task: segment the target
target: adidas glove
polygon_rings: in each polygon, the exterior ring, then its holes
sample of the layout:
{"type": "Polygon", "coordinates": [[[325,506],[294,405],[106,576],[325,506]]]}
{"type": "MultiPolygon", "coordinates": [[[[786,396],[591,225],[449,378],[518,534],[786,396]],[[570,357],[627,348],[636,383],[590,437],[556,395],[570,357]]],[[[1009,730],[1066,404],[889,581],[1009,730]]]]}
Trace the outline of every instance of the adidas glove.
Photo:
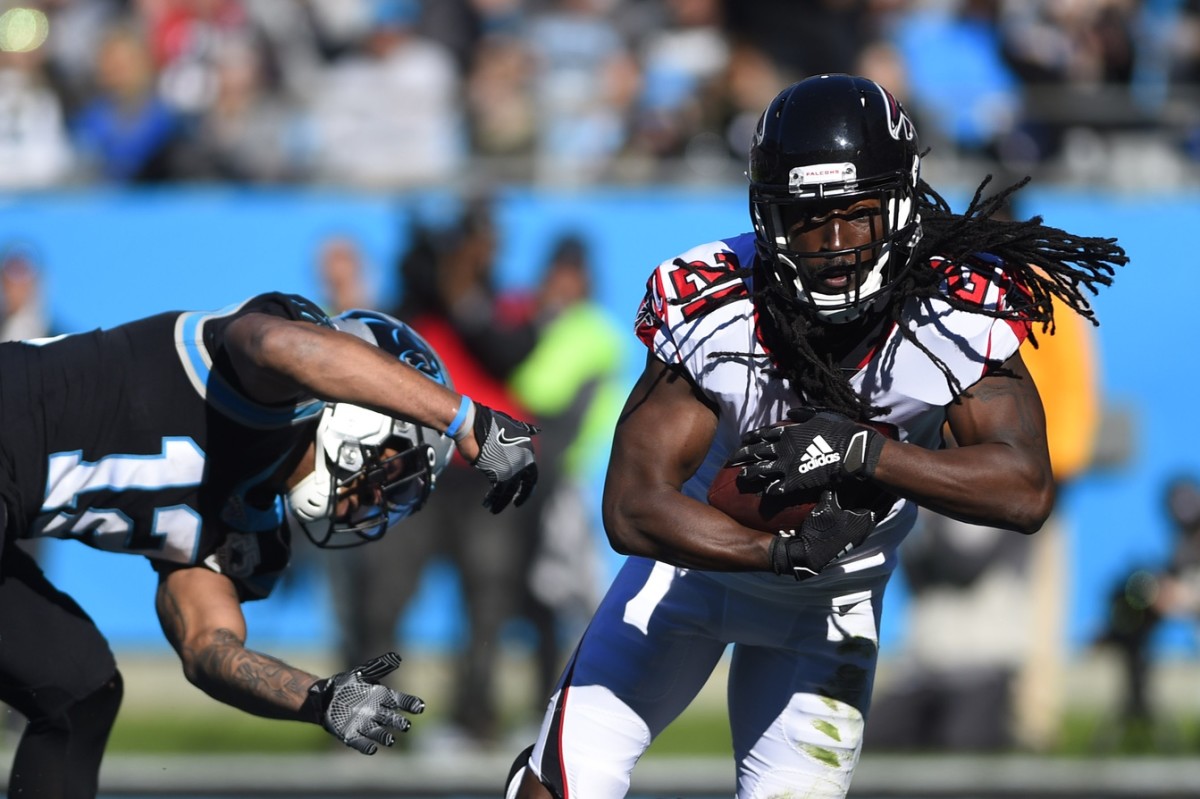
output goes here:
{"type": "Polygon", "coordinates": [[[473,427],[475,436],[480,448],[480,453],[473,466],[487,476],[492,485],[482,504],[493,513],[500,513],[511,501],[514,506],[521,506],[533,491],[538,475],[531,437],[538,432],[538,428],[480,404],[476,403],[473,427]]]}
{"type": "Polygon", "coordinates": [[[871,478],[883,447],[884,436],[835,412],[800,408],[788,411],[788,416],[795,424],[771,425],[745,434],[740,447],[730,459],[731,464],[742,465],[741,478],[749,486],[766,495],[780,495],[807,489],[816,489],[833,485],[847,476],[871,478]]]}
{"type": "Polygon", "coordinates": [[[402,658],[394,652],[388,652],[359,667],[316,682],[310,688],[306,705],[315,720],[342,742],[364,754],[371,755],[377,751],[377,744],[392,747],[394,738],[389,729],[406,732],[412,723],[397,711],[419,715],[426,707],[421,699],[378,684],[379,680],[397,668],[402,658]]]}
{"type": "Polygon", "coordinates": [[[799,531],[781,531],[770,544],[770,555],[773,569],[776,574],[791,574],[799,581],[817,574],[836,558],[862,544],[875,526],[875,514],[868,510],[843,510],[833,490],[824,490],[821,499],[803,523],[799,531]]]}

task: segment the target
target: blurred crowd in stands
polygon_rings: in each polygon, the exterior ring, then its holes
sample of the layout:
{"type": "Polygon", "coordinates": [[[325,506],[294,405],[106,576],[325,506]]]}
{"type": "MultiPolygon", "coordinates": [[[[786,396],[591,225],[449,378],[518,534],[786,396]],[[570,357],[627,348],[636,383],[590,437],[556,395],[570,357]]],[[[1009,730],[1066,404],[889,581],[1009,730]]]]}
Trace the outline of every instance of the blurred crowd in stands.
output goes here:
{"type": "MultiPolygon", "coordinates": [[[[331,186],[380,191],[471,189],[501,181],[558,184],[741,182],[750,134],[762,109],[785,84],[817,72],[842,71],[873,76],[904,100],[937,164],[983,163],[983,168],[1090,184],[1166,187],[1200,179],[1200,0],[0,0],[0,191],[174,183],[331,186]]],[[[404,641],[398,627],[431,561],[446,559],[459,571],[467,629],[454,668],[455,695],[441,736],[426,731],[424,742],[496,747],[505,726],[495,678],[503,628],[517,618],[532,630],[536,664],[532,695],[541,700],[597,600],[602,582],[592,485],[617,409],[623,320],[610,320],[594,299],[590,244],[579,230],[548,242],[539,282],[522,293],[499,293],[491,271],[502,230],[491,204],[482,198],[444,230],[414,226],[398,262],[404,297],[373,297],[364,280],[361,241],[332,236],[315,255],[327,310],[377,306],[415,326],[441,353],[461,391],[542,425],[543,483],[534,503],[495,519],[475,516],[477,487],[456,463],[439,484],[438,500],[406,524],[405,534],[329,560],[343,662],[358,663],[404,641]]],[[[928,518],[906,550],[915,631],[901,656],[943,663],[929,686],[898,680],[882,689],[871,736],[918,746],[978,749],[1052,746],[1056,711],[1043,689],[1061,687],[1061,634],[1053,613],[1003,639],[983,624],[991,648],[919,636],[951,612],[978,619],[992,609],[1009,621],[1057,588],[1043,608],[1062,602],[1063,553],[981,530],[964,531],[928,518]],[[940,708],[954,705],[971,715],[965,728],[940,708]],[[1022,710],[1040,686],[1037,715],[1022,710]],[[892,723],[924,724],[925,738],[892,723]]],[[[40,255],[30,244],[10,243],[0,250],[0,340],[57,333],[39,293],[40,255]]],[[[1200,581],[1167,582],[1163,596],[1199,595],[1200,581]]],[[[1149,624],[1120,639],[1141,659],[1149,624]]],[[[1056,390],[1066,414],[1083,417],[1073,394],[1056,390]]],[[[1036,545],[1061,548],[1065,533],[1046,532],[1036,545]]],[[[1059,345],[1078,365],[1081,346],[1059,345]]]]}
{"type": "Polygon", "coordinates": [[[406,322],[438,352],[457,391],[538,424],[538,490],[526,503],[495,516],[481,505],[477,482],[468,464],[455,455],[423,509],[370,546],[318,553],[301,545],[297,559],[328,574],[336,621],[338,662],[360,662],[392,649],[411,654],[415,645],[405,637],[405,617],[430,570],[439,563],[451,567],[461,601],[463,629],[451,653],[448,699],[411,744],[427,752],[501,748],[514,728],[521,745],[532,735],[560,669],[599,600],[605,579],[594,485],[606,466],[611,432],[626,392],[619,376],[632,334],[593,297],[595,280],[591,236],[568,225],[548,237],[534,284],[502,290],[494,270],[506,233],[492,196],[471,197],[445,227],[412,219],[406,248],[395,257],[403,296],[375,297],[367,282],[368,260],[361,241],[338,232],[323,240],[314,255],[322,303],[330,314],[356,307],[379,308],[406,322]],[[517,708],[501,687],[502,655],[509,642],[532,655],[526,689],[533,701],[517,708]]]}
{"type": "Polygon", "coordinates": [[[1136,159],[1133,180],[1178,177],[1200,164],[1200,0],[287,0],[3,0],[0,4],[0,189],[163,182],[310,183],[393,190],[495,179],[553,183],[728,180],[740,178],[748,138],[760,110],[782,85],[816,72],[843,71],[869,75],[893,89],[915,115],[925,143],[939,149],[939,158],[981,158],[1014,171],[1054,170],[1052,178],[1102,179],[1122,156],[1136,159]]]}

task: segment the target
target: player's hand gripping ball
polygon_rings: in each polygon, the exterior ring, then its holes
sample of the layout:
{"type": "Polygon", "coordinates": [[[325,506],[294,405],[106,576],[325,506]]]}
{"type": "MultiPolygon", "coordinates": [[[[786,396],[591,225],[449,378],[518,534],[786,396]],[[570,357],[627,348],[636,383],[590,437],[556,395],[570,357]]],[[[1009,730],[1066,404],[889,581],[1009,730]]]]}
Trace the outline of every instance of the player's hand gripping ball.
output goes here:
{"type": "MultiPolygon", "coordinates": [[[[709,486],[708,503],[744,526],[767,532],[798,530],[819,501],[826,486],[799,489],[782,493],[765,492],[763,480],[752,480],[742,476],[746,464],[734,454],[723,466],[709,486]]],[[[840,507],[846,509],[864,509],[873,511],[877,519],[882,520],[898,498],[870,480],[842,479],[833,486],[840,507]]],[[[774,430],[804,423],[788,418],[754,432],[761,438],[772,438],[774,430]]],[[[862,425],[893,439],[897,438],[896,428],[888,423],[874,422],[862,425]]]]}

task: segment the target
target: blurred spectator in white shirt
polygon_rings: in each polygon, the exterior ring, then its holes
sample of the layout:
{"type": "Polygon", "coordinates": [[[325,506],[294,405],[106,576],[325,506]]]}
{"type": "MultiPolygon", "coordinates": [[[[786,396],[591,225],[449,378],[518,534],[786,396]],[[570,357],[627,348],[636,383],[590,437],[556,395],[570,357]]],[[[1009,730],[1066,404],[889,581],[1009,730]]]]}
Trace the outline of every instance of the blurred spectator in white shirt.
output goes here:
{"type": "Polygon", "coordinates": [[[379,0],[372,4],[373,18],[358,50],[342,56],[329,67],[311,97],[312,156],[314,177],[319,181],[392,189],[443,184],[453,178],[466,157],[466,140],[461,111],[462,81],[449,49],[420,35],[415,28],[420,10],[416,0],[379,0]]]}
{"type": "MultiPolygon", "coordinates": [[[[72,151],[66,128],[61,100],[45,75],[44,16],[41,37],[32,39],[4,36],[0,53],[0,190],[40,189],[60,184],[67,180],[72,162],[72,151]]],[[[27,10],[27,14],[41,13],[27,10]]]]}
{"type": "Polygon", "coordinates": [[[245,37],[234,36],[223,39],[214,52],[215,97],[205,110],[189,122],[186,133],[172,156],[172,172],[177,178],[188,180],[215,180],[237,183],[290,181],[300,177],[302,155],[300,114],[283,96],[270,91],[264,72],[264,52],[245,37]]]}
{"type": "Polygon", "coordinates": [[[614,0],[555,0],[548,10],[530,15],[526,29],[527,40],[535,59],[535,93],[539,135],[537,152],[539,177],[549,181],[591,180],[602,176],[627,141],[629,120],[640,86],[640,68],[608,12],[614,0]]]}

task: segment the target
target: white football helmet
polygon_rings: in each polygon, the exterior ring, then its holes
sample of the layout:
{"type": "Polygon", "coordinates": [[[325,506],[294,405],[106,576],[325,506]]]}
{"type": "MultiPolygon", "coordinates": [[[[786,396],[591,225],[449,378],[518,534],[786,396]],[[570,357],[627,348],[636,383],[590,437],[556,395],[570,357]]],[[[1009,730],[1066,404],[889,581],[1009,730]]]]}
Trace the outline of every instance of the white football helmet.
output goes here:
{"type": "MultiPolygon", "coordinates": [[[[288,493],[285,503],[293,530],[298,526],[320,548],[344,548],[379,539],[390,527],[421,509],[453,454],[454,440],[436,430],[347,403],[329,403],[321,414],[315,436],[315,469],[288,493]],[[356,502],[340,502],[353,494],[356,502]],[[339,505],[351,507],[339,512],[339,505]]],[[[415,331],[399,320],[378,312],[354,309],[332,318],[335,326],[385,350],[433,380],[452,389],[451,379],[437,354],[415,331]]]]}

